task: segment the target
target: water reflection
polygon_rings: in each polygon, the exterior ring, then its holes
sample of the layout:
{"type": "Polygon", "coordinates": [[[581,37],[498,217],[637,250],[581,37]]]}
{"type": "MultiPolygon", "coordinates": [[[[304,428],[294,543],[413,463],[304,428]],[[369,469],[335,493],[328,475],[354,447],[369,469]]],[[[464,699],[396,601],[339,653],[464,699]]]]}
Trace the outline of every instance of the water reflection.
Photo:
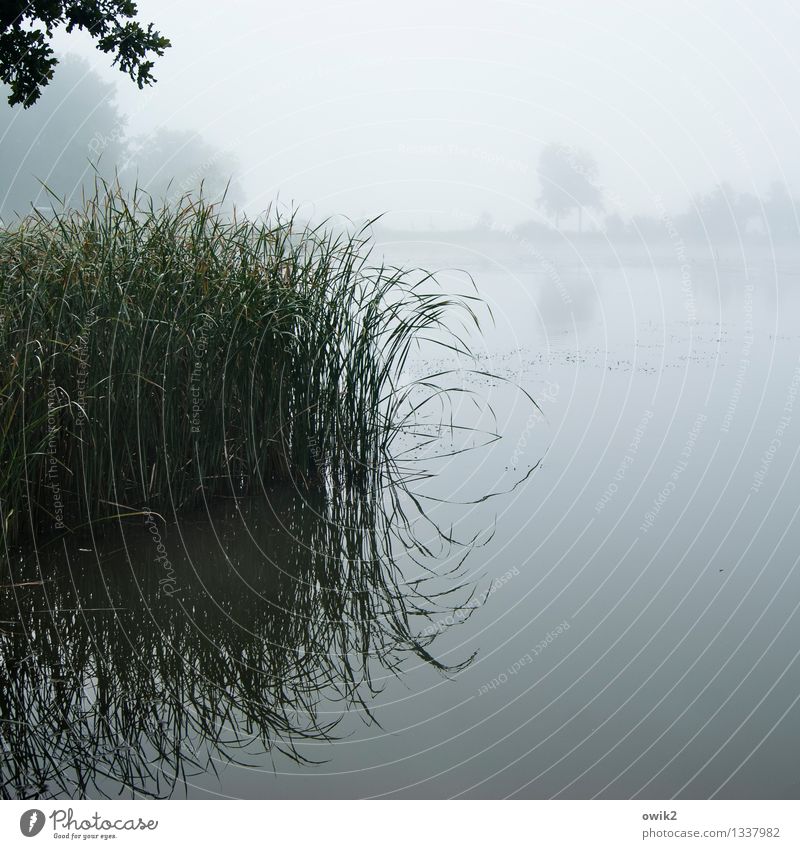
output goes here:
{"type": "Polygon", "coordinates": [[[314,761],[314,744],[336,737],[341,719],[355,712],[370,722],[370,702],[388,674],[400,674],[408,661],[431,665],[446,673],[460,667],[441,663],[428,651],[440,630],[429,626],[442,613],[459,622],[472,610],[468,588],[461,581],[464,548],[427,526],[425,541],[414,530],[401,492],[351,492],[336,498],[287,490],[272,492],[266,500],[238,502],[168,528],[145,517],[100,541],[59,540],[29,556],[7,556],[0,594],[0,735],[0,794],[5,797],[181,796],[192,777],[261,752],[261,767],[283,756],[302,763],[314,761]],[[431,556],[437,559],[439,579],[423,567],[431,556]]]}

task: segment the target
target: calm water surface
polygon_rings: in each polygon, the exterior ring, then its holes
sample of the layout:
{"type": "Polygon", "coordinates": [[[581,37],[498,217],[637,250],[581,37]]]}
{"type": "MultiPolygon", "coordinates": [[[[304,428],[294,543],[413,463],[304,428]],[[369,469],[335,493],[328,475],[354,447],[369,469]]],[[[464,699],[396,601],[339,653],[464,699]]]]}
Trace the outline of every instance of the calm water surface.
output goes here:
{"type": "MultiPolygon", "coordinates": [[[[455,372],[452,382],[471,391],[458,396],[453,421],[502,438],[451,430],[408,458],[436,474],[413,485],[423,511],[407,534],[395,534],[358,505],[339,508],[333,522],[307,494],[275,489],[264,501],[221,505],[162,530],[168,569],[150,530],[136,522],[100,541],[73,540],[10,559],[15,583],[45,579],[45,583],[0,590],[4,795],[266,797],[800,797],[800,593],[797,464],[800,441],[800,256],[757,249],[690,256],[688,270],[667,248],[659,261],[565,246],[534,253],[518,243],[463,246],[423,244],[387,247],[397,258],[427,266],[468,269],[494,312],[471,372],[455,372]],[[389,563],[383,575],[363,551],[389,563]],[[482,603],[458,609],[473,590],[482,603]],[[486,443],[466,453],[442,456],[476,443],[486,443]],[[538,413],[514,382],[539,404],[538,413]],[[456,542],[442,540],[431,521],[456,542]]],[[[408,376],[460,365],[421,351],[408,376]]],[[[443,284],[464,287],[463,274],[444,271],[443,284]]]]}

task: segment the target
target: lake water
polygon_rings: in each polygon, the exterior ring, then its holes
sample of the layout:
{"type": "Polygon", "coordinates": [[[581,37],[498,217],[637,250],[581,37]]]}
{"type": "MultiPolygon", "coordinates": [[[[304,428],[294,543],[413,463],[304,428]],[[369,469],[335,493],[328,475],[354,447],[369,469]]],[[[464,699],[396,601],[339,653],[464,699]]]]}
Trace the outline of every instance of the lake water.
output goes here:
{"type": "Polygon", "coordinates": [[[422,349],[407,374],[454,368],[453,422],[483,432],[452,430],[408,455],[410,462],[436,473],[412,486],[421,507],[412,531],[422,548],[384,540],[369,507],[346,506],[332,528],[306,494],[275,488],[264,500],[219,505],[167,527],[132,522],[100,541],[81,537],[8,559],[5,583],[46,582],[0,590],[4,795],[251,797],[800,798],[800,593],[797,464],[800,441],[800,254],[732,248],[682,254],[662,245],[660,256],[565,244],[534,249],[510,237],[463,245],[431,241],[384,246],[394,259],[440,269],[444,286],[464,289],[466,269],[493,311],[471,366],[422,349]],[[372,569],[332,566],[366,542],[372,552],[392,551],[391,580],[372,569]],[[425,638],[423,648],[409,644],[404,615],[425,638]],[[413,606],[440,611],[430,621],[413,615],[413,606]],[[441,540],[431,522],[456,541],[441,540]],[[453,588],[453,596],[424,597],[453,588]]]}

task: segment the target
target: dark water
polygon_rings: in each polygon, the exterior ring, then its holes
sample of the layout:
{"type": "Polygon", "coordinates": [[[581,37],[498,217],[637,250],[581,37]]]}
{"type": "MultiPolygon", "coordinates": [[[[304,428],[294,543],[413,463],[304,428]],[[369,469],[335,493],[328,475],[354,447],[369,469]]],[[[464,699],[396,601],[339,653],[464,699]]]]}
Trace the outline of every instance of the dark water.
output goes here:
{"type": "MultiPolygon", "coordinates": [[[[139,520],[99,541],[71,540],[7,561],[4,582],[45,581],[0,591],[4,795],[308,797],[368,796],[798,798],[800,729],[800,596],[797,461],[800,450],[800,257],[760,250],[688,257],[688,273],[674,256],[659,263],[562,248],[545,257],[513,245],[415,247],[414,262],[468,267],[495,313],[476,366],[511,382],[459,371],[453,420],[503,438],[446,430],[411,456],[434,475],[412,485],[420,509],[405,500],[410,527],[391,514],[390,494],[360,502],[280,490],[252,503],[221,505],[160,531],[169,561],[160,560],[154,534],[139,520]],[[439,456],[476,442],[486,445],[456,456],[439,456]],[[537,400],[539,414],[512,382],[537,400]]],[[[455,365],[423,350],[408,375],[455,365]]],[[[461,285],[462,276],[443,274],[445,285],[461,285]]]]}

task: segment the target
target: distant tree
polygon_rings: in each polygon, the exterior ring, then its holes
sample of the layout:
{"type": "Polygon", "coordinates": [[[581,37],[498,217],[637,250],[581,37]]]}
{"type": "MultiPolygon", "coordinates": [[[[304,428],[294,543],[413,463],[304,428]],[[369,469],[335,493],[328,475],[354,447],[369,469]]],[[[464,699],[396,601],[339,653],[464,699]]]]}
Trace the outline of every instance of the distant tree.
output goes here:
{"type": "Polygon", "coordinates": [[[619,238],[627,235],[627,229],[625,221],[622,218],[619,213],[614,212],[605,217],[604,226],[605,233],[609,236],[619,238]]]}
{"type": "Polygon", "coordinates": [[[737,241],[746,235],[749,222],[758,214],[760,207],[758,200],[750,193],[738,193],[728,182],[723,182],[707,194],[696,198],[693,205],[686,214],[679,219],[677,229],[702,239],[737,241]]]}
{"type": "Polygon", "coordinates": [[[476,230],[488,231],[491,230],[494,222],[493,216],[489,212],[484,210],[479,216],[476,221],[476,230]]]}
{"type": "Polygon", "coordinates": [[[520,223],[513,228],[514,234],[520,239],[531,240],[535,239],[540,240],[544,240],[552,236],[552,229],[545,226],[540,221],[532,220],[528,220],[520,223]]]}
{"type": "Polygon", "coordinates": [[[154,64],[149,55],[162,56],[171,43],[149,24],[145,28],[134,19],[138,10],[135,2],[128,0],[1,0],[0,5],[0,81],[11,87],[8,104],[14,106],[20,104],[27,108],[39,99],[42,88],[52,80],[58,60],[50,44],[56,27],[64,25],[68,33],[84,29],[96,40],[98,49],[114,57],[112,63],[129,76],[141,88],[156,81],[151,72],[154,64]]]}
{"type": "Polygon", "coordinates": [[[186,194],[196,194],[202,189],[203,194],[209,201],[220,201],[225,194],[226,201],[235,201],[242,196],[238,182],[233,177],[238,165],[236,158],[229,153],[208,143],[198,134],[192,131],[162,129],[149,136],[132,139],[127,161],[121,172],[122,179],[129,188],[135,184],[149,194],[157,204],[168,202],[186,194]]]}
{"type": "Polygon", "coordinates": [[[131,138],[125,117],[116,106],[114,84],[103,81],[83,60],[68,56],[61,59],[60,72],[44,92],[36,110],[24,110],[21,105],[0,109],[0,225],[11,225],[16,216],[30,213],[33,207],[80,206],[85,192],[93,192],[96,175],[110,182],[117,179],[129,190],[137,182],[159,204],[187,193],[197,193],[201,185],[208,200],[218,200],[227,189],[229,202],[240,200],[241,190],[233,176],[238,168],[235,158],[205,141],[197,134],[190,131],[161,130],[150,136],[131,138]]]}
{"type": "Polygon", "coordinates": [[[661,217],[653,215],[639,213],[631,217],[629,230],[632,236],[645,242],[658,242],[668,237],[668,232],[664,221],[661,217]]]}
{"type": "Polygon", "coordinates": [[[96,172],[107,178],[113,178],[115,166],[125,158],[127,147],[124,118],[115,105],[113,85],[105,82],[82,60],[67,56],[62,61],[60,73],[44,93],[37,109],[25,111],[22,106],[0,109],[0,135],[2,150],[0,161],[0,215],[7,225],[16,214],[30,213],[32,206],[51,206],[57,202],[50,192],[70,205],[80,203],[82,192],[93,184],[96,172]]]}
{"type": "Polygon", "coordinates": [[[772,183],[764,203],[764,210],[765,224],[768,232],[773,239],[780,239],[798,237],[798,219],[800,215],[800,203],[792,197],[785,183],[776,181],[772,183]]]}
{"type": "Polygon", "coordinates": [[[578,212],[579,231],[582,230],[582,212],[584,208],[602,209],[602,192],[597,184],[598,168],[596,161],[585,151],[574,149],[558,143],[552,143],[545,146],[540,155],[538,170],[541,192],[538,202],[548,215],[554,218],[556,228],[558,228],[560,219],[574,210],[578,212]]]}

